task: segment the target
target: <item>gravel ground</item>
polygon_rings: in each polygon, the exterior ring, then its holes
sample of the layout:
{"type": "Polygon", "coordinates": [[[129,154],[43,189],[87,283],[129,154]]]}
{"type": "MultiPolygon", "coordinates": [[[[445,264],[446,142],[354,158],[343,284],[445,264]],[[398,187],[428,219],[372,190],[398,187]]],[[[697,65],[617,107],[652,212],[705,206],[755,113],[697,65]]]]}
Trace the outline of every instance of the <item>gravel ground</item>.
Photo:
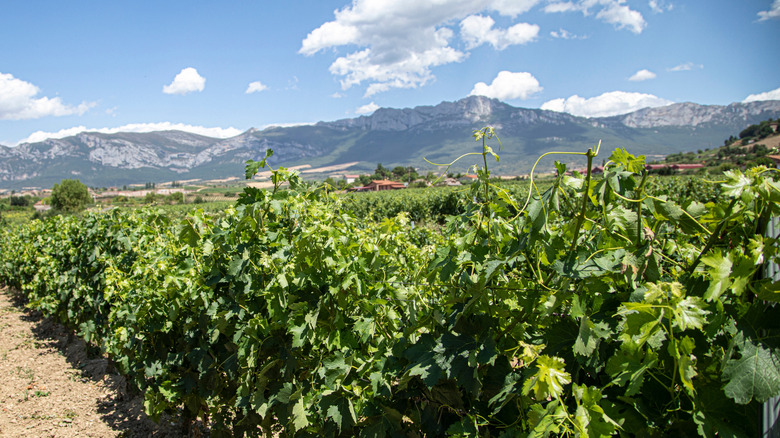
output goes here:
{"type": "Polygon", "coordinates": [[[125,379],[115,371],[108,360],[99,356],[89,355],[87,346],[64,327],[24,307],[22,298],[5,288],[0,291],[0,437],[181,437],[181,428],[167,419],[162,419],[159,425],[151,421],[143,412],[143,395],[128,393],[125,379]]]}

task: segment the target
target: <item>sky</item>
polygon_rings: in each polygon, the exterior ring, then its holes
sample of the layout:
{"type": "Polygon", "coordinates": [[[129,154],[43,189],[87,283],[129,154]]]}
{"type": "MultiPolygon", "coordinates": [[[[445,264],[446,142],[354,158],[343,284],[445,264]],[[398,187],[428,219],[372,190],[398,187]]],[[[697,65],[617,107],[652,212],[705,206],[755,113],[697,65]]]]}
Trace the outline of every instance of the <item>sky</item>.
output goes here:
{"type": "Polygon", "coordinates": [[[0,5],[0,144],[10,146],[88,131],[115,132],[179,129],[216,137],[232,137],[248,129],[329,121],[369,114],[381,107],[404,108],[457,100],[473,94],[494,97],[516,107],[550,109],[587,117],[617,115],[644,107],[683,102],[718,105],[780,98],[780,0],[347,0],[97,1],[8,1],[0,5]]]}

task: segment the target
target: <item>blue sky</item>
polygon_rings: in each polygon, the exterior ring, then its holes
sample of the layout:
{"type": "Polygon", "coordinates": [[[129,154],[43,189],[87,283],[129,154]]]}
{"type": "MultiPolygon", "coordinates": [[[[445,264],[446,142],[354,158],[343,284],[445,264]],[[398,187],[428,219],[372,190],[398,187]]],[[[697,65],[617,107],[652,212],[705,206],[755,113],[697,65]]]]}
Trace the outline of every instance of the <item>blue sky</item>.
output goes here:
{"type": "Polygon", "coordinates": [[[90,130],[142,131],[175,128],[226,138],[253,127],[327,121],[367,114],[379,107],[404,108],[457,100],[472,94],[488,95],[519,107],[552,109],[584,116],[612,115],[677,102],[724,105],[749,100],[780,99],[780,0],[402,0],[174,1],[154,2],[42,1],[4,1],[0,22],[0,143],[7,146],[90,130]]]}

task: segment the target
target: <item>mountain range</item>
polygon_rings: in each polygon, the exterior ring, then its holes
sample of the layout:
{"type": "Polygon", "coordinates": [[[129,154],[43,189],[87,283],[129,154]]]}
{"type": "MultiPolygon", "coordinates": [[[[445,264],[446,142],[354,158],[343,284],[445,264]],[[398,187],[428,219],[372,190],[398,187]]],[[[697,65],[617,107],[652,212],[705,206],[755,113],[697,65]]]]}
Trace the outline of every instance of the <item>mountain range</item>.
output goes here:
{"type": "MultiPolygon", "coordinates": [[[[401,165],[433,170],[428,162],[447,163],[464,153],[481,151],[480,145],[472,139],[473,130],[492,125],[501,141],[501,150],[493,143],[502,160],[489,166],[499,174],[525,174],[541,154],[551,151],[584,151],[602,141],[602,153],[596,160],[605,160],[614,148],[624,148],[632,153],[652,156],[721,146],[725,139],[748,126],[770,118],[780,118],[780,101],[734,103],[727,106],[682,103],[643,109],[624,115],[599,118],[585,118],[559,112],[514,107],[498,100],[479,96],[471,96],[457,101],[402,109],[380,108],[371,115],[306,125],[252,129],[232,138],[220,139],[179,131],[110,134],[84,132],[74,136],[8,147],[0,145],[0,188],[49,187],[65,178],[77,178],[92,187],[120,186],[125,184],[196,179],[216,179],[242,176],[245,160],[262,158],[267,148],[275,150],[270,164],[289,166],[307,164],[315,167],[358,162],[348,173],[374,170],[378,162],[387,167],[401,165]]],[[[457,168],[464,170],[476,160],[460,162],[457,168]]],[[[574,166],[580,163],[577,159],[563,158],[574,166]]],[[[553,160],[541,166],[550,169],[553,160]]]]}

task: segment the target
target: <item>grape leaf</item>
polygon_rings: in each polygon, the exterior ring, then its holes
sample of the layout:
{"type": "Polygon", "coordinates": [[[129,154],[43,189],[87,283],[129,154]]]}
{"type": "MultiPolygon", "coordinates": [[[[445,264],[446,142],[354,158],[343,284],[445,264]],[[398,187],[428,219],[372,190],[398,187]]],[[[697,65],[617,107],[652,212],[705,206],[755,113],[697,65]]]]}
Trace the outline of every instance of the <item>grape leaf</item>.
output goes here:
{"type": "Polygon", "coordinates": [[[595,323],[587,317],[583,317],[580,322],[579,333],[574,345],[574,353],[583,356],[590,356],[597,348],[601,339],[606,338],[611,333],[608,325],[604,322],[595,323]]]}
{"type": "Polygon", "coordinates": [[[542,400],[550,398],[555,399],[559,398],[563,391],[563,386],[571,383],[571,377],[569,373],[565,371],[563,358],[553,357],[542,355],[536,361],[537,371],[534,375],[527,379],[523,386],[523,395],[529,395],[532,391],[537,400],[542,400]]]}
{"type": "Polygon", "coordinates": [[[728,254],[724,257],[723,253],[717,250],[712,253],[701,258],[701,262],[711,268],[708,272],[711,279],[709,287],[703,297],[710,302],[716,300],[728,289],[731,284],[729,277],[731,272],[732,264],[728,254]]]}
{"type": "Polygon", "coordinates": [[[701,299],[697,297],[687,297],[676,304],[676,308],[674,310],[674,323],[682,330],[686,330],[690,328],[702,329],[706,321],[706,316],[709,312],[703,309],[701,299]]]}
{"type": "Polygon", "coordinates": [[[306,414],[306,407],[305,409],[303,398],[299,398],[293,407],[292,411],[293,419],[293,426],[296,431],[300,430],[309,425],[309,421],[306,414]]]}
{"type": "Polygon", "coordinates": [[[780,351],[767,349],[761,344],[755,345],[751,339],[745,339],[741,331],[735,338],[734,342],[738,346],[741,355],[739,359],[729,359],[724,368],[722,375],[724,380],[728,382],[724,388],[726,395],[740,404],[748,404],[753,398],[759,402],[763,402],[774,396],[780,394],[780,351]]]}

